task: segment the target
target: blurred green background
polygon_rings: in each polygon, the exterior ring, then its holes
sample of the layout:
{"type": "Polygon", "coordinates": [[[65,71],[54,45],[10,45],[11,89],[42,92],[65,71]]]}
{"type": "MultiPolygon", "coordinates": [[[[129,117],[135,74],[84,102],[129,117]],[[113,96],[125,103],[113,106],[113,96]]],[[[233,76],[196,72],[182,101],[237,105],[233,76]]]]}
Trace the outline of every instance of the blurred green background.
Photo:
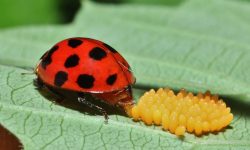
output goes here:
{"type": "MultiPolygon", "coordinates": [[[[18,26],[34,25],[45,24],[62,24],[69,23],[73,20],[75,15],[81,6],[80,0],[23,0],[0,0],[0,29],[18,26]]],[[[140,3],[146,4],[163,5],[178,5],[185,0],[92,0],[97,2],[106,3],[114,3],[118,4],[123,3],[135,3],[133,4],[140,3]]]]}
{"type": "Polygon", "coordinates": [[[67,23],[72,21],[77,11],[80,7],[80,0],[1,0],[0,3],[0,29],[5,28],[17,26],[31,25],[38,24],[52,24],[67,23]]]}

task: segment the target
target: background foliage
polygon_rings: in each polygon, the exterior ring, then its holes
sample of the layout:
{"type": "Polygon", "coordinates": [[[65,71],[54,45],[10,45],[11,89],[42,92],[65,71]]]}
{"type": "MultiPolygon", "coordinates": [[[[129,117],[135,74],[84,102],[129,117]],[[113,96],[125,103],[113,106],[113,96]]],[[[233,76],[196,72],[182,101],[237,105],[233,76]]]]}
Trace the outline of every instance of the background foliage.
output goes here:
{"type": "Polygon", "coordinates": [[[73,17],[80,6],[80,4],[79,0],[25,0],[1,0],[0,3],[0,13],[1,11],[0,20],[0,28],[2,28],[13,27],[23,25],[21,26],[39,24],[55,24],[64,23],[72,21],[73,17]]]}

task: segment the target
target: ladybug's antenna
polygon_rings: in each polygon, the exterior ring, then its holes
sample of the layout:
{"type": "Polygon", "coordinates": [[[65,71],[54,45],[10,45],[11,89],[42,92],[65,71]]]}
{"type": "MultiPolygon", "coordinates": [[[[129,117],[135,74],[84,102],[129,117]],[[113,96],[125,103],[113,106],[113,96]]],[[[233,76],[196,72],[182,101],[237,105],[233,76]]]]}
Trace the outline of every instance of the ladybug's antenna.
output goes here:
{"type": "MultiPolygon", "coordinates": [[[[31,68],[32,70],[29,71],[29,72],[23,72],[23,73],[21,73],[21,75],[32,75],[36,73],[36,70],[34,68],[31,68]]],[[[30,69],[30,68],[29,68],[30,69]]]]}

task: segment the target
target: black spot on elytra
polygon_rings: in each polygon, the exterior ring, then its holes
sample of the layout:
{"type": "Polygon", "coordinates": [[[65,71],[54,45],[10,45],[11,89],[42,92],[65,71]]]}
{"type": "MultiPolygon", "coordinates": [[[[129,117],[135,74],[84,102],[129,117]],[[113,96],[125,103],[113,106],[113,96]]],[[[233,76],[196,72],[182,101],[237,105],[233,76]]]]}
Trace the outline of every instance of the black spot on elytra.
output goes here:
{"type": "Polygon", "coordinates": [[[69,39],[68,42],[68,46],[73,47],[71,48],[76,48],[77,47],[83,43],[84,42],[78,39],[69,39]]]}
{"type": "Polygon", "coordinates": [[[111,75],[106,79],[106,83],[109,85],[113,85],[117,79],[117,74],[113,74],[111,75]]]}
{"type": "Polygon", "coordinates": [[[94,85],[95,78],[91,75],[85,74],[80,74],[77,79],[77,84],[82,88],[88,89],[93,87],[94,85]]]}
{"type": "Polygon", "coordinates": [[[54,83],[56,86],[61,87],[68,79],[68,74],[66,72],[62,71],[58,71],[55,76],[54,83]]]}
{"type": "Polygon", "coordinates": [[[89,55],[92,59],[96,60],[100,60],[106,57],[107,55],[105,51],[105,50],[102,49],[98,47],[93,48],[89,53],[89,55]]]}
{"type": "Polygon", "coordinates": [[[46,68],[50,63],[51,65],[52,60],[52,56],[55,51],[60,47],[56,45],[57,46],[52,47],[49,51],[44,54],[41,59],[42,59],[41,64],[42,68],[45,69],[46,69],[46,68]]]}
{"type": "Polygon", "coordinates": [[[103,43],[103,45],[107,48],[113,53],[117,53],[117,51],[113,48],[107,44],[103,43]]]}
{"type": "Polygon", "coordinates": [[[78,55],[74,54],[70,56],[66,59],[66,60],[64,64],[65,67],[68,68],[74,67],[78,65],[80,59],[78,55]]]}

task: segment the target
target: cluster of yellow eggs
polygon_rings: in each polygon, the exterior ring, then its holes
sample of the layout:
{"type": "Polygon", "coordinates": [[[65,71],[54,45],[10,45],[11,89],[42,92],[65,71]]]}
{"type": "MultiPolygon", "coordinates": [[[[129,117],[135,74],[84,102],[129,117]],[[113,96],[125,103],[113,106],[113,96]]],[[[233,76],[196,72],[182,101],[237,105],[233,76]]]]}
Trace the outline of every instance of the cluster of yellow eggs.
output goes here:
{"type": "Polygon", "coordinates": [[[143,121],[146,125],[150,125],[154,124],[157,125],[161,125],[164,130],[167,130],[174,134],[178,136],[184,135],[185,131],[199,135],[210,132],[215,132],[220,130],[229,125],[233,118],[233,114],[230,112],[230,108],[226,106],[223,100],[219,99],[217,95],[211,95],[209,91],[204,94],[200,93],[196,95],[189,93],[182,89],[177,95],[172,90],[168,89],[163,89],[161,88],[156,91],[152,89],[144,94],[139,100],[138,104],[132,107],[131,112],[130,112],[133,119],[137,121],[139,120],[143,121]]]}

